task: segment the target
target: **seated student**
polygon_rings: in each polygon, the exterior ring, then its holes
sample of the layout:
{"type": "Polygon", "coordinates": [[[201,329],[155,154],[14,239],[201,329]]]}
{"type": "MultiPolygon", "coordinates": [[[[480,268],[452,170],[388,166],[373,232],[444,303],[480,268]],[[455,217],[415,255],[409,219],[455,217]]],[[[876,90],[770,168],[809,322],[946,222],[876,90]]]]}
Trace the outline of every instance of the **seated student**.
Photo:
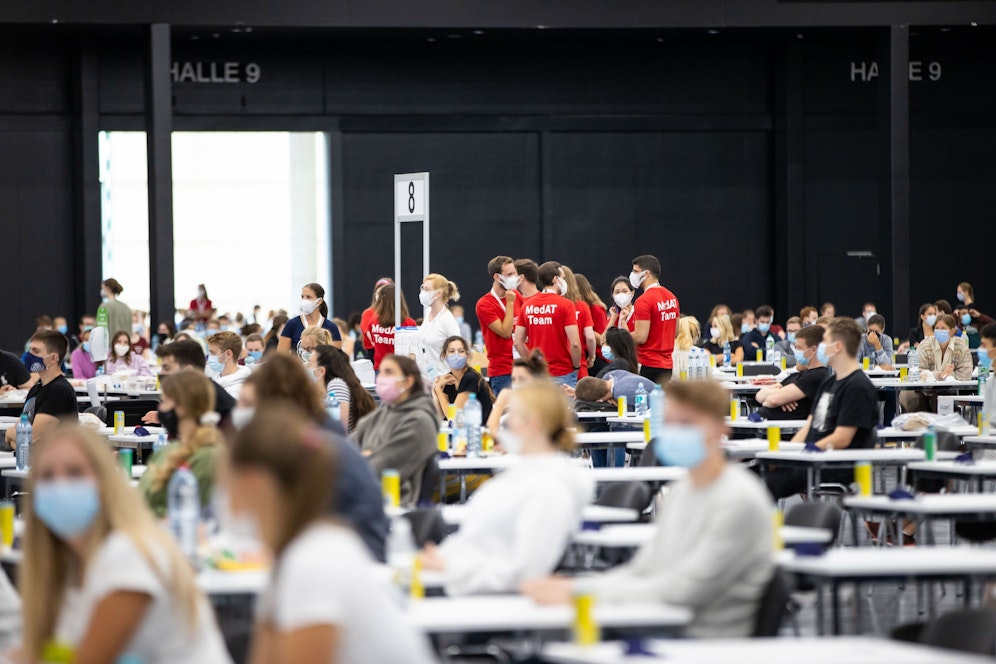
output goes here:
{"type": "Polygon", "coordinates": [[[19,356],[7,351],[0,349],[0,394],[19,389],[29,389],[37,380],[37,376],[33,377],[19,356]]]}
{"type": "Polygon", "coordinates": [[[373,557],[382,562],[385,558],[385,544],[389,523],[384,513],[380,478],[374,475],[371,465],[354,442],[347,439],[345,430],[340,422],[332,420],[326,411],[322,394],[299,361],[293,355],[280,353],[270,358],[245,382],[238,404],[231,416],[236,429],[242,429],[251,419],[257,407],[279,401],[291,402],[304,411],[313,423],[329,431],[337,457],[335,472],[331,479],[333,494],[327,511],[330,515],[351,525],[367,545],[373,557]]]}
{"type": "Polygon", "coordinates": [[[771,325],[774,313],[771,307],[767,305],[761,305],[756,311],[756,318],[757,324],[756,328],[743,335],[741,343],[744,349],[744,357],[746,361],[755,361],[758,349],[762,351],[762,358],[769,338],[776,342],[780,339],[771,330],[771,325]]]}
{"type": "Polygon", "coordinates": [[[257,332],[246,337],[245,346],[245,357],[239,362],[246,366],[250,366],[259,364],[263,361],[263,357],[265,350],[265,344],[263,336],[257,332]]]}
{"type": "Polygon", "coordinates": [[[911,348],[914,349],[927,338],[933,336],[933,328],[938,316],[938,312],[933,303],[926,303],[921,306],[919,310],[919,318],[916,326],[911,329],[907,341],[901,344],[897,351],[901,354],[908,353],[911,348]]]}
{"type": "MultiPolygon", "coordinates": [[[[944,313],[937,320],[934,327],[934,335],[924,340],[917,348],[921,381],[934,380],[949,380],[964,381],[971,380],[973,369],[971,353],[965,340],[954,335],[957,324],[953,316],[944,313]]],[[[937,392],[933,390],[905,390],[900,393],[899,400],[904,412],[920,412],[924,411],[937,412],[937,392]]]]}
{"type": "Polygon", "coordinates": [[[275,402],[262,406],[249,425],[240,430],[232,443],[226,490],[231,515],[250,523],[274,558],[271,576],[257,603],[251,650],[253,664],[359,664],[369,662],[402,662],[418,664],[433,662],[427,641],[409,624],[359,539],[349,529],[323,517],[333,489],[327,479],[335,473],[336,460],[328,435],[291,403],[275,402]]]}
{"type": "Polygon", "coordinates": [[[818,357],[817,351],[825,332],[821,326],[815,325],[796,331],[792,352],[795,362],[796,372],[790,372],[782,382],[763,387],[755,397],[761,407],[758,412],[763,418],[771,420],[808,419],[816,395],[829,373],[818,357]]]}
{"type": "Polygon", "coordinates": [[[242,343],[240,338],[235,332],[225,331],[211,336],[208,340],[208,346],[209,354],[206,361],[211,377],[229,393],[233,398],[237,399],[243,383],[251,373],[250,368],[238,365],[238,360],[242,351],[242,343]]]}
{"type": "Polygon", "coordinates": [[[834,303],[828,302],[824,302],[820,309],[820,318],[828,318],[832,319],[836,316],[835,307],[834,303]]]}
{"type": "Polygon", "coordinates": [[[499,394],[492,408],[490,417],[486,420],[486,425],[493,434],[502,429],[507,418],[507,410],[509,402],[514,391],[535,381],[541,381],[550,380],[547,365],[540,349],[534,349],[528,358],[516,358],[513,362],[510,387],[499,394]]]}
{"type": "Polygon", "coordinates": [[[71,365],[73,378],[79,380],[87,380],[96,376],[96,366],[90,354],[90,340],[91,330],[87,329],[81,333],[82,342],[71,354],[71,365]]]}
{"type": "Polygon", "coordinates": [[[109,376],[121,371],[131,371],[137,376],[153,376],[152,372],[143,356],[134,352],[132,347],[130,333],[123,331],[114,333],[105,365],[105,373],[109,376]]]}
{"type": "Polygon", "coordinates": [[[280,336],[289,320],[287,314],[280,314],[273,317],[271,326],[264,338],[265,344],[264,355],[269,352],[278,348],[280,336]]]}
{"type": "Polygon", "coordinates": [[[815,307],[809,306],[805,306],[800,311],[799,317],[803,327],[807,327],[816,324],[816,320],[820,317],[815,307]]]}
{"type": "Polygon", "coordinates": [[[605,331],[605,342],[602,346],[601,351],[602,357],[609,363],[598,373],[597,378],[604,378],[605,374],[611,371],[622,370],[632,373],[638,373],[639,367],[634,343],[631,335],[627,329],[620,327],[608,327],[605,331]]]}
{"type": "MultiPolygon", "coordinates": [[[[169,376],[185,370],[191,370],[201,374],[205,374],[205,358],[202,348],[197,342],[188,340],[179,340],[158,347],[156,352],[161,361],[159,379],[164,380],[169,376]]],[[[230,414],[235,405],[235,400],[222,386],[211,380],[215,393],[214,409],[221,419],[222,428],[227,425],[230,414]]],[[[143,424],[159,425],[158,411],[151,411],[142,417],[143,424]]]]}
{"type": "MultiPolygon", "coordinates": [[[[78,417],[78,406],[75,391],[63,374],[61,368],[68,346],[65,336],[53,330],[46,330],[34,334],[29,341],[28,355],[30,364],[27,368],[40,379],[28,391],[22,413],[27,415],[32,425],[32,442],[37,443],[58,424],[59,419],[66,418],[76,422],[78,417]]],[[[16,443],[16,428],[11,426],[5,433],[5,441],[13,449],[16,443]]]]}
{"type": "MultiPolygon", "coordinates": [[[[815,405],[804,427],[793,437],[793,441],[812,444],[821,450],[850,448],[857,449],[872,448],[877,438],[878,411],[876,390],[857,362],[857,354],[862,334],[856,322],[849,318],[835,318],[826,328],[822,342],[817,346],[816,357],[834,373],[827,376],[813,400],[815,405]]],[[[801,469],[773,468],[767,472],[766,484],[776,500],[806,491],[807,485],[806,471],[801,469]]],[[[822,476],[823,482],[837,482],[847,485],[853,481],[853,470],[824,470],[822,476]]]]}
{"type": "Polygon", "coordinates": [[[786,323],[785,330],[786,337],[776,342],[775,349],[779,351],[784,359],[786,368],[795,367],[794,344],[797,334],[802,328],[802,320],[798,317],[790,317],[786,323]]]}
{"type": "Polygon", "coordinates": [[[631,562],[602,575],[579,579],[551,577],[524,582],[522,592],[542,603],[569,603],[574,592],[592,593],[598,602],[657,602],[689,607],[694,615],[685,633],[697,638],[750,637],[760,599],[773,572],[771,505],[759,479],[736,464],[727,462],[721,444],[730,403],[727,392],[714,381],[670,382],[665,388],[667,396],[661,440],[666,444],[654,447],[665,464],[689,468],[688,478],[671,483],[656,515],[654,538],[639,551],[631,562]]]}
{"type": "Polygon", "coordinates": [[[436,437],[439,426],[439,419],[432,399],[425,391],[418,365],[409,358],[391,354],[383,358],[376,383],[376,391],[381,403],[380,407],[360,420],[356,427],[353,437],[369,460],[378,478],[384,470],[393,469],[399,471],[401,487],[401,505],[416,504],[421,491],[421,482],[426,464],[437,454],[436,437]]]}
{"type": "Polygon", "coordinates": [[[867,332],[862,337],[857,360],[861,363],[865,357],[869,358],[870,365],[889,371],[893,370],[894,366],[893,342],[892,338],[884,333],[885,321],[884,317],[876,313],[867,318],[865,324],[867,332]]]}
{"type": "Polygon", "coordinates": [[[324,386],[325,394],[332,391],[339,401],[340,413],[340,422],[344,423],[348,432],[352,432],[357,422],[366,415],[376,409],[376,403],[360,382],[352,368],[348,356],[344,351],[329,345],[319,345],[310,357],[308,367],[318,384],[324,386]]]}
{"type": "Polygon", "coordinates": [[[740,314],[741,318],[741,323],[739,328],[741,339],[742,339],[753,330],[755,329],[757,325],[755,312],[751,309],[746,309],[740,314]]]}
{"type": "Polygon", "coordinates": [[[507,426],[499,436],[502,445],[509,454],[521,454],[521,461],[483,485],[472,497],[467,506],[467,516],[458,532],[446,538],[438,548],[428,543],[422,553],[423,569],[444,572],[446,593],[451,596],[490,593],[515,592],[523,581],[551,573],[562,557],[570,536],[580,527],[582,508],[591,501],[594,485],[589,472],[573,463],[568,456],[574,446],[571,415],[559,389],[549,382],[537,382],[515,390],[510,399],[507,426]]]}
{"type": "Polygon", "coordinates": [[[156,516],[164,517],[167,511],[169,482],[177,468],[186,464],[197,479],[202,509],[209,505],[212,498],[216,465],[224,441],[216,425],[220,418],[214,411],[214,391],[210,378],[192,371],[181,371],[162,380],[162,396],[158,411],[160,421],[172,442],[153,456],[149,462],[147,470],[140,480],[140,490],[156,516]]]}
{"type": "Polygon", "coordinates": [[[333,345],[333,338],[331,334],[327,329],[316,326],[312,326],[305,329],[300,335],[300,339],[296,349],[298,357],[306,364],[308,363],[311,355],[319,345],[333,345]]]}
{"type": "Polygon", "coordinates": [[[141,662],[231,662],[208,601],[196,584],[194,572],[169,533],[156,520],[133,489],[108,450],[106,440],[78,426],[62,425],[34,452],[28,486],[29,503],[25,514],[24,555],[19,582],[24,608],[24,650],[30,661],[40,661],[47,644],[54,642],[72,650],[72,662],[115,662],[126,653],[141,662]]]}
{"type": "Polygon", "coordinates": [[[575,398],[583,401],[615,403],[619,397],[625,396],[630,409],[635,405],[635,397],[638,387],[642,384],[648,396],[657,385],[652,381],[639,375],[619,370],[606,373],[603,379],[588,377],[579,381],[574,391],[575,398]]]}
{"type": "Polygon", "coordinates": [[[449,372],[437,376],[433,383],[433,395],[441,416],[446,417],[449,403],[455,405],[458,410],[464,408],[471,393],[475,395],[482,408],[483,422],[487,421],[491,414],[494,398],[487,380],[472,368],[467,366],[470,352],[470,347],[466,340],[459,336],[451,336],[444,341],[441,357],[448,364],[449,372]]]}
{"type": "Polygon", "coordinates": [[[716,358],[716,366],[723,366],[725,361],[724,356],[724,347],[728,343],[730,347],[731,358],[730,366],[735,366],[743,361],[744,357],[743,347],[736,332],[730,316],[720,315],[711,320],[711,324],[709,332],[709,339],[701,346],[716,358]]]}

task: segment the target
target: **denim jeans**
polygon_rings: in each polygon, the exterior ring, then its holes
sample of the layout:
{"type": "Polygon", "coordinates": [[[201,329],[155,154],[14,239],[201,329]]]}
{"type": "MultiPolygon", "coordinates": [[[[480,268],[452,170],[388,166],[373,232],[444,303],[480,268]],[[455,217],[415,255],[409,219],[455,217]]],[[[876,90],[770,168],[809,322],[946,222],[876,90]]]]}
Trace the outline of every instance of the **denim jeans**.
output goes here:
{"type": "Polygon", "coordinates": [[[578,379],[578,371],[576,370],[571,373],[561,376],[550,377],[555,384],[566,385],[572,388],[576,387],[578,379]]]}
{"type": "Polygon", "coordinates": [[[505,375],[503,376],[496,376],[489,378],[489,384],[495,396],[497,397],[503,389],[510,388],[511,386],[511,375],[505,375]]]}

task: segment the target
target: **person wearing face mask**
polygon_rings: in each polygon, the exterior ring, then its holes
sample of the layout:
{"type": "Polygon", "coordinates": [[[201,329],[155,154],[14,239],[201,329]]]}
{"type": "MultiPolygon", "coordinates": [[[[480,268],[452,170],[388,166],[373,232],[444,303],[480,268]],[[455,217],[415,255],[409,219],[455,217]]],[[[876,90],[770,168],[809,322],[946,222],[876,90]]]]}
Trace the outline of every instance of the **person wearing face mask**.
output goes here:
{"type": "Polygon", "coordinates": [[[450,301],[457,302],[460,297],[456,284],[441,275],[433,273],[424,278],[419,294],[420,303],[425,309],[424,321],[420,328],[420,351],[417,355],[417,362],[424,375],[431,382],[450,369],[442,358],[443,344],[449,337],[461,335],[459,326],[447,305],[450,301]]]}
{"type": "Polygon", "coordinates": [[[755,361],[758,349],[762,351],[763,356],[769,338],[775,342],[779,341],[777,335],[771,330],[774,313],[772,308],[767,305],[762,305],[756,309],[756,328],[751,330],[747,334],[742,336],[741,342],[744,352],[745,361],[755,361]]]}
{"type": "Polygon", "coordinates": [[[794,343],[798,333],[802,328],[802,320],[798,317],[791,317],[786,321],[785,332],[785,339],[778,340],[775,345],[775,349],[779,351],[784,359],[786,368],[790,368],[795,366],[794,343]]]}
{"type": "Polygon", "coordinates": [[[978,349],[981,339],[980,332],[982,327],[990,323],[994,322],[992,318],[981,313],[977,309],[961,306],[956,308],[953,314],[959,324],[960,336],[965,339],[970,349],[978,349]]]}
{"type": "Polygon", "coordinates": [[[332,339],[332,346],[341,347],[342,341],[340,332],[336,325],[328,319],[328,306],[325,300],[325,290],[318,283],[309,283],[302,288],[299,309],[300,315],[289,319],[280,334],[277,349],[280,353],[297,352],[302,333],[309,327],[320,327],[328,330],[332,339]]]}
{"type": "Polygon", "coordinates": [[[796,420],[809,418],[815,396],[830,373],[817,356],[817,350],[825,331],[822,326],[814,325],[800,330],[795,333],[792,350],[796,371],[788,373],[782,382],[764,386],[754,397],[761,407],[758,411],[761,416],[768,420],[796,420]]]}
{"type": "Polygon", "coordinates": [[[468,365],[470,350],[469,344],[461,337],[455,336],[448,338],[444,344],[443,357],[449,368],[449,372],[438,376],[432,386],[434,399],[441,417],[445,417],[448,404],[454,404],[458,410],[464,407],[471,393],[475,395],[482,408],[482,421],[487,421],[491,413],[494,397],[486,380],[476,371],[468,365]]]}
{"type": "Polygon", "coordinates": [[[297,348],[297,354],[300,359],[306,366],[309,362],[311,355],[319,345],[333,345],[332,337],[326,328],[316,327],[308,327],[301,333],[297,348]]]}
{"type": "Polygon", "coordinates": [[[418,365],[409,358],[390,354],[382,361],[376,384],[376,391],[382,406],[358,421],[353,437],[360,446],[378,477],[387,469],[397,470],[400,476],[401,505],[413,505],[420,497],[422,476],[426,465],[436,454],[436,439],[439,423],[432,397],[426,393],[418,365]]]}
{"type": "Polygon", "coordinates": [[[601,347],[600,335],[596,334],[590,306],[581,296],[574,273],[567,265],[561,265],[561,273],[567,287],[564,297],[574,303],[582,349],[582,359],[578,373],[579,379],[586,377],[590,374],[597,359],[596,351],[601,347]]]}
{"type": "Polygon", "coordinates": [[[201,507],[209,506],[213,494],[215,472],[224,439],[216,426],[221,418],[215,413],[214,392],[210,379],[191,371],[182,371],[162,381],[162,397],[158,408],[159,420],[172,442],[158,452],[149,460],[147,469],[140,481],[139,488],[149,506],[158,517],[166,517],[169,480],[180,465],[187,465],[197,480],[201,507]]]}
{"type": "Polygon", "coordinates": [[[816,324],[817,319],[819,318],[819,314],[815,307],[811,306],[805,306],[800,311],[799,318],[801,319],[803,328],[816,324]]]}
{"type": "Polygon", "coordinates": [[[28,389],[39,379],[30,373],[24,361],[13,353],[0,349],[0,395],[16,389],[28,389]]]}
{"type": "MultiPolygon", "coordinates": [[[[204,350],[197,341],[186,339],[176,341],[159,347],[156,355],[160,358],[161,364],[159,377],[163,380],[167,377],[183,371],[192,371],[204,376],[206,366],[204,350]]],[[[235,401],[222,386],[212,380],[211,384],[215,393],[215,411],[220,419],[220,425],[223,430],[230,424],[230,415],[235,405],[235,401]]],[[[142,419],[143,423],[149,425],[160,425],[158,410],[154,410],[145,414],[142,419]]]]}
{"type": "Polygon", "coordinates": [[[61,425],[33,455],[24,521],[23,562],[18,579],[23,601],[23,649],[27,661],[42,661],[45,648],[54,643],[72,653],[72,662],[115,662],[126,653],[143,662],[231,662],[209,603],[197,585],[192,568],[169,533],[156,520],[132,488],[108,450],[106,440],[76,425],[61,425]]]}
{"type": "MultiPolygon", "coordinates": [[[[516,390],[537,381],[549,381],[549,374],[547,365],[540,350],[533,350],[527,358],[516,358],[513,362],[510,386],[498,395],[492,407],[490,416],[486,421],[486,425],[491,432],[498,432],[504,427],[509,403],[516,390]]],[[[500,446],[500,441],[496,444],[500,446]]]]}
{"type": "Polygon", "coordinates": [[[620,276],[614,279],[612,283],[612,293],[613,305],[608,312],[607,327],[625,327],[631,334],[635,328],[633,301],[635,296],[635,290],[630,283],[629,278],[620,276]]]}
{"type": "Polygon", "coordinates": [[[936,307],[933,303],[926,303],[920,306],[918,324],[911,329],[907,341],[900,345],[898,352],[902,354],[909,352],[910,349],[914,349],[927,338],[932,337],[934,326],[938,317],[938,311],[936,307]]]}
{"type": "Polygon", "coordinates": [[[86,330],[81,335],[82,340],[80,346],[71,352],[71,362],[73,378],[77,380],[86,380],[96,376],[96,366],[90,354],[90,338],[91,330],[86,330]]]}
{"type": "Polygon", "coordinates": [[[123,331],[118,331],[113,336],[110,350],[105,365],[105,371],[108,376],[120,371],[131,371],[136,376],[152,376],[153,374],[145,359],[140,355],[133,352],[130,333],[123,331]]]}
{"type": "Polygon", "coordinates": [[[364,389],[352,368],[345,352],[330,345],[319,345],[309,359],[308,367],[318,385],[323,387],[326,395],[330,392],[334,393],[339,403],[340,413],[339,421],[347,424],[347,431],[352,432],[359,419],[376,409],[376,404],[368,392],[364,389]]]}
{"type": "Polygon", "coordinates": [[[109,278],[101,283],[100,293],[102,302],[97,311],[97,320],[106,317],[107,324],[106,328],[110,334],[120,331],[131,331],[133,320],[132,312],[129,306],[118,299],[123,291],[121,284],[115,278],[109,278]]]}
{"type": "Polygon", "coordinates": [[[292,403],[281,402],[264,405],[251,424],[239,431],[232,445],[226,480],[228,509],[233,519],[248,525],[272,554],[273,569],[256,605],[251,650],[253,664],[359,664],[369,662],[400,662],[424,664],[434,661],[426,638],[411,626],[355,534],[341,524],[325,519],[325,509],[333,489],[328,480],[338,462],[327,433],[315,426],[292,403]]]}
{"type": "Polygon", "coordinates": [[[252,367],[262,363],[265,350],[265,341],[261,334],[255,333],[247,336],[245,342],[245,355],[240,362],[245,366],[252,367]]]}
{"type": "Polygon", "coordinates": [[[513,357],[513,337],[515,321],[520,312],[521,300],[516,290],[522,278],[517,274],[513,259],[507,256],[497,256],[488,262],[488,270],[492,284],[491,289],[477,301],[475,310],[488,358],[488,381],[494,394],[499,396],[503,390],[510,386],[513,357]]]}
{"type": "Polygon", "coordinates": [[[982,310],[974,299],[974,289],[970,283],[966,282],[960,282],[956,289],[956,299],[959,304],[965,308],[970,308],[978,310],[982,310]]]}
{"type": "Polygon", "coordinates": [[[592,594],[599,603],[655,602],[688,607],[693,615],[685,634],[695,638],[747,637],[752,634],[761,597],[773,573],[771,505],[762,483],[751,473],[734,463],[728,463],[720,443],[726,431],[724,420],[729,410],[729,394],[714,381],[669,382],[665,387],[666,403],[660,441],[655,441],[654,452],[665,465],[687,467],[688,477],[671,483],[658,508],[652,540],[638,551],[633,560],[604,574],[583,578],[547,577],[522,583],[521,592],[542,604],[567,604],[576,593],[592,594]]]}
{"type": "Polygon", "coordinates": [[[660,261],[652,255],[644,255],[633,259],[630,281],[633,288],[642,288],[644,292],[634,306],[634,329],[632,334],[641,366],[640,374],[656,383],[663,384],[670,380],[673,366],[672,355],[680,309],[676,296],[659,282],[661,269],[660,261]]]}
{"type": "MultiPolygon", "coordinates": [[[[365,335],[364,345],[372,349],[372,357],[374,369],[378,370],[384,357],[394,353],[395,323],[395,287],[392,283],[382,287],[378,290],[375,299],[373,317],[368,326],[365,335]]],[[[416,321],[410,317],[406,300],[402,292],[401,297],[401,314],[403,327],[416,327],[416,321]]]]}
{"type": "Polygon", "coordinates": [[[602,380],[608,372],[620,370],[636,374],[639,368],[636,356],[636,350],[630,334],[625,328],[611,327],[606,329],[605,342],[601,349],[602,356],[606,358],[608,362],[596,377],[602,380]]]}
{"type": "Polygon", "coordinates": [[[161,346],[173,341],[177,334],[177,330],[173,321],[165,320],[158,325],[156,334],[151,337],[151,349],[153,353],[161,346]]]}
{"type": "Polygon", "coordinates": [[[506,427],[499,436],[502,447],[511,454],[520,454],[520,461],[485,484],[472,496],[467,506],[468,514],[459,531],[443,540],[439,547],[428,543],[421,553],[423,569],[442,571],[447,596],[515,592],[522,582],[552,573],[560,561],[572,533],[579,528],[583,508],[591,501],[594,484],[587,470],[576,465],[568,456],[574,446],[571,415],[558,389],[548,383],[534,383],[514,391],[510,399],[506,427]]]}
{"type": "Polygon", "coordinates": [[[213,304],[208,295],[204,284],[197,285],[197,292],[196,297],[191,300],[187,312],[187,317],[194,319],[197,329],[204,329],[208,321],[214,318],[216,311],[213,304]]]}
{"type": "Polygon", "coordinates": [[[473,332],[469,324],[466,320],[464,308],[460,305],[455,305],[451,307],[451,311],[460,329],[460,336],[467,340],[469,343],[473,343],[473,332]]]}
{"type": "Polygon", "coordinates": [[[206,362],[207,369],[211,378],[224,388],[236,400],[243,384],[251,373],[251,369],[238,365],[238,359],[242,351],[242,341],[237,333],[225,331],[212,336],[208,341],[208,356],[206,362]]]}
{"type": "Polygon", "coordinates": [[[567,283],[563,276],[560,264],[552,261],[543,264],[538,271],[538,282],[543,291],[525,301],[518,317],[514,334],[514,346],[520,357],[527,357],[533,349],[539,349],[548,363],[550,374],[554,381],[573,388],[576,384],[582,359],[581,341],[575,305],[563,295],[567,290],[567,283]]]}
{"type": "Polygon", "coordinates": [[[741,314],[741,323],[738,329],[742,339],[745,336],[757,327],[755,312],[751,309],[745,309],[741,314]]]}
{"type": "Polygon", "coordinates": [[[870,317],[877,314],[877,310],[876,305],[872,302],[866,302],[862,308],[862,315],[854,319],[862,331],[867,331],[867,322],[870,317]]]}
{"type": "MultiPolygon", "coordinates": [[[[971,353],[965,340],[955,335],[957,324],[953,316],[945,314],[938,318],[934,327],[934,335],[924,340],[916,349],[923,382],[934,380],[942,381],[947,380],[964,381],[971,380],[973,369],[971,353]]],[[[899,402],[905,412],[937,411],[937,392],[932,390],[905,390],[900,393],[899,402]]]]}
{"type": "MultiPolygon", "coordinates": [[[[793,438],[793,442],[803,442],[820,450],[837,449],[865,449],[873,447],[877,439],[877,426],[879,421],[878,402],[875,388],[856,360],[863,332],[852,318],[834,318],[825,330],[823,338],[815,350],[819,363],[829,367],[833,373],[825,378],[813,400],[813,409],[804,426],[793,438]]],[[[807,490],[807,472],[801,469],[773,468],[767,471],[765,482],[776,501],[807,490]]],[[[823,482],[850,484],[854,478],[853,470],[823,470],[822,477],[823,482]]]]}
{"type": "MultiPolygon", "coordinates": [[[[65,336],[53,330],[36,332],[29,341],[27,369],[39,379],[28,391],[22,412],[32,424],[32,443],[42,440],[58,423],[63,418],[76,420],[78,409],[75,391],[63,374],[61,366],[68,349],[65,336]]],[[[15,428],[11,427],[5,433],[5,440],[12,449],[16,441],[15,428]]]]}

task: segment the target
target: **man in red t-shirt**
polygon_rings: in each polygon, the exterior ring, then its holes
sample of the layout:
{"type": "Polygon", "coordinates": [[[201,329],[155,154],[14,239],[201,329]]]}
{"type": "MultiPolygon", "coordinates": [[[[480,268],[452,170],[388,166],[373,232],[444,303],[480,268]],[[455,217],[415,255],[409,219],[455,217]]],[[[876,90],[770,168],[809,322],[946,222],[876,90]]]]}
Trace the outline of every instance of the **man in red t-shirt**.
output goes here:
{"type": "Polygon", "coordinates": [[[650,255],[642,255],[633,260],[630,282],[634,288],[643,288],[643,294],[635,301],[633,319],[635,324],[632,336],[636,346],[641,375],[661,385],[670,380],[673,366],[672,357],[680,309],[676,296],[659,283],[661,265],[657,258],[650,255]]]}
{"type": "Polygon", "coordinates": [[[576,386],[581,360],[581,346],[575,305],[563,296],[568,288],[558,262],[547,262],[539,267],[537,284],[542,290],[522,305],[515,330],[514,345],[520,356],[527,357],[532,349],[539,348],[543,354],[554,382],[572,387],[576,386]]]}
{"type": "Polygon", "coordinates": [[[488,356],[488,380],[493,392],[496,396],[505,388],[511,386],[511,379],[513,344],[512,338],[514,331],[515,319],[519,312],[519,300],[516,289],[519,281],[513,259],[507,256],[498,256],[489,261],[488,268],[492,281],[492,289],[478,300],[475,310],[488,356]]]}

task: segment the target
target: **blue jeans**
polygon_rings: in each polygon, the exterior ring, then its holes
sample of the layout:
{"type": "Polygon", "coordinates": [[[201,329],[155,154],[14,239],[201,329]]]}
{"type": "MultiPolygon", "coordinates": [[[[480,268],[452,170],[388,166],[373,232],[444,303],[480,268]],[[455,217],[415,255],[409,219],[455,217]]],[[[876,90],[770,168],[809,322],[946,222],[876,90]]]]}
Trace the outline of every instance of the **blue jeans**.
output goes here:
{"type": "Polygon", "coordinates": [[[560,385],[566,385],[572,388],[576,387],[578,379],[578,371],[576,370],[571,373],[566,375],[551,377],[553,383],[560,385]]]}
{"type": "Polygon", "coordinates": [[[591,457],[593,466],[597,468],[608,467],[609,454],[613,455],[613,467],[623,467],[625,464],[625,458],[626,450],[622,448],[615,448],[611,450],[605,449],[597,449],[591,450],[591,457]]]}
{"type": "Polygon", "coordinates": [[[511,387],[511,375],[505,375],[503,376],[495,376],[489,378],[489,384],[496,398],[500,393],[503,390],[511,387]]]}

